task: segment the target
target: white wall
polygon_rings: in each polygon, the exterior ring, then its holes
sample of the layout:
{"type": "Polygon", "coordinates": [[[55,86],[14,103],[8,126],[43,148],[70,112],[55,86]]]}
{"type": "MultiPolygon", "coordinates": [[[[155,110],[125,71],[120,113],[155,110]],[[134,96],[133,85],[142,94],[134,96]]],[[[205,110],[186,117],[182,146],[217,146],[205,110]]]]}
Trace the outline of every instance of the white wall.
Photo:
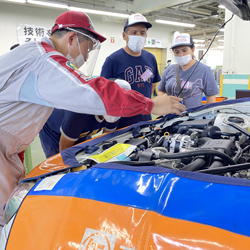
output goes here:
{"type": "MultiPolygon", "coordinates": [[[[208,66],[212,69],[215,69],[217,65],[218,66],[222,66],[223,64],[223,50],[221,50],[209,49],[207,53],[204,57],[204,60],[202,60],[202,63],[206,64],[208,66]]],[[[198,55],[199,49],[195,49],[195,53],[194,53],[197,60],[198,60],[198,55]]],[[[204,52],[205,54],[205,50],[203,50],[204,52]]]]}
{"type": "Polygon", "coordinates": [[[0,30],[1,38],[0,55],[8,51],[12,45],[18,43],[16,24],[22,23],[24,24],[37,25],[47,27],[52,27],[56,16],[60,15],[64,11],[53,10],[49,9],[37,8],[15,4],[8,3],[4,3],[0,2],[0,30]]]}
{"type": "MultiPolygon", "coordinates": [[[[17,4],[0,2],[0,30],[1,38],[0,55],[9,51],[10,47],[18,42],[17,35],[16,24],[23,23],[21,24],[37,25],[47,27],[52,27],[57,16],[64,12],[66,10],[50,9],[48,8],[34,7],[17,4]]],[[[100,33],[108,39],[102,44],[102,45],[98,60],[93,75],[99,75],[106,57],[118,49],[125,46],[125,42],[122,38],[123,27],[125,20],[121,20],[120,22],[111,22],[106,20],[108,18],[97,15],[89,15],[93,21],[96,31],[100,33]],[[111,43],[110,37],[115,37],[115,43],[111,43]]],[[[148,30],[148,37],[155,38],[161,40],[163,47],[170,48],[171,44],[171,36],[177,27],[173,26],[167,26],[162,24],[152,23],[153,27],[148,30]]],[[[172,59],[174,58],[169,58],[170,54],[166,59],[172,59]]],[[[168,55],[170,53],[168,49],[167,51],[168,55]]],[[[180,28],[177,29],[182,32],[180,28]]]]}
{"type": "MultiPolygon", "coordinates": [[[[250,74],[250,22],[242,20],[235,15],[232,20],[227,24],[225,28],[224,41],[224,57],[223,72],[230,74],[250,74]]],[[[231,17],[232,13],[226,9],[226,15],[225,20],[227,20],[231,17]]]]}

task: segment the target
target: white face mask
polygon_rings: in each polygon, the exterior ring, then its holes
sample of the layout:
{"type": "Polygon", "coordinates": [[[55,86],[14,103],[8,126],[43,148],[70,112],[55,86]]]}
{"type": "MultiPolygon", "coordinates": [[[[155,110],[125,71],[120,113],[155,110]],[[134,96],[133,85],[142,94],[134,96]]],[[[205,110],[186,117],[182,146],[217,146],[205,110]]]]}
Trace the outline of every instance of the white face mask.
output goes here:
{"type": "Polygon", "coordinates": [[[182,65],[187,65],[192,59],[191,55],[190,54],[180,57],[175,57],[175,62],[176,60],[177,64],[182,65]]]}
{"type": "Polygon", "coordinates": [[[70,54],[70,50],[69,45],[68,43],[68,53],[66,57],[71,63],[79,69],[85,62],[85,60],[81,52],[79,43],[78,38],[77,36],[78,47],[80,52],[80,53],[74,60],[70,54]]]}
{"type": "Polygon", "coordinates": [[[138,53],[136,52],[140,52],[143,48],[145,44],[146,38],[141,36],[127,36],[129,37],[128,46],[132,51],[138,53]]]}
{"type": "Polygon", "coordinates": [[[105,115],[103,116],[106,121],[110,123],[113,123],[120,119],[120,117],[117,117],[105,115]]]}

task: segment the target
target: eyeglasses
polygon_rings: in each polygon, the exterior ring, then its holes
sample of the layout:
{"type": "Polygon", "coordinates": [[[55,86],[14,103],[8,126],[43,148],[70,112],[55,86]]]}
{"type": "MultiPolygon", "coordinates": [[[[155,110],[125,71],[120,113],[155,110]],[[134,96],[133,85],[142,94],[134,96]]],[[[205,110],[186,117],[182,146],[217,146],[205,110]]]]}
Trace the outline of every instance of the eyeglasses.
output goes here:
{"type": "Polygon", "coordinates": [[[99,40],[96,39],[92,37],[77,30],[67,27],[66,29],[73,31],[82,35],[89,38],[93,43],[93,44],[92,48],[88,49],[88,53],[92,51],[92,50],[96,50],[100,48],[100,44],[99,40]]]}

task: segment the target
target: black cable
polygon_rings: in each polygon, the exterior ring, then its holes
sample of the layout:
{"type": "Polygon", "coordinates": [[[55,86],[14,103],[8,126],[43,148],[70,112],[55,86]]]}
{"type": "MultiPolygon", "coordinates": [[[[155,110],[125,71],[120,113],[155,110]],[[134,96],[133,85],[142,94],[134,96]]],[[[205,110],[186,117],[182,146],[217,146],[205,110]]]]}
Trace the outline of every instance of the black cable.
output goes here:
{"type": "Polygon", "coordinates": [[[250,169],[250,163],[242,163],[244,164],[239,164],[232,166],[222,167],[211,169],[207,169],[196,171],[199,173],[216,174],[221,174],[229,172],[233,172],[246,169],[250,169]]]}
{"type": "Polygon", "coordinates": [[[110,162],[112,163],[125,165],[136,166],[153,166],[155,165],[155,161],[139,161],[141,162],[133,161],[113,161],[115,162],[110,162]]]}
{"type": "Polygon", "coordinates": [[[160,152],[159,155],[160,158],[169,159],[177,159],[186,157],[197,156],[202,155],[202,156],[206,155],[210,155],[217,156],[226,161],[227,164],[235,165],[235,162],[227,155],[223,153],[213,149],[198,149],[200,150],[188,151],[180,153],[176,153],[172,154],[160,152]]]}
{"type": "Polygon", "coordinates": [[[223,23],[214,36],[208,47],[206,51],[202,56],[194,68],[190,75],[186,81],[183,85],[180,91],[177,96],[178,98],[179,96],[182,92],[185,86],[195,70],[199,64],[200,62],[204,57],[210,48],[215,38],[219,32],[221,28],[222,29],[229,21],[231,21],[234,15],[233,13],[231,17],[231,18],[227,20],[227,21],[223,23]]]}

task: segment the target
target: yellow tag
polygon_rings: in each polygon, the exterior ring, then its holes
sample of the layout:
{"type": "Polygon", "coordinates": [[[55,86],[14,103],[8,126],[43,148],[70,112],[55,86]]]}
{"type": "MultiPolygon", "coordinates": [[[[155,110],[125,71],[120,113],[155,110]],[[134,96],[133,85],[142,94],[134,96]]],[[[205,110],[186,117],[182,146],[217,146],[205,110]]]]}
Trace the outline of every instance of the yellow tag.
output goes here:
{"type": "Polygon", "coordinates": [[[74,168],[71,169],[72,172],[77,172],[82,170],[86,170],[87,168],[87,166],[86,165],[82,165],[82,166],[74,168]]]}
{"type": "Polygon", "coordinates": [[[124,153],[126,156],[130,154],[136,147],[137,146],[126,144],[119,143],[117,144],[103,152],[103,153],[96,155],[94,155],[88,158],[91,159],[96,160],[96,161],[101,163],[106,162],[112,159],[112,158],[116,158],[114,160],[119,160],[116,157],[124,153]],[[131,149],[128,151],[129,147],[131,149]],[[126,153],[124,152],[127,151],[126,153]]]}

